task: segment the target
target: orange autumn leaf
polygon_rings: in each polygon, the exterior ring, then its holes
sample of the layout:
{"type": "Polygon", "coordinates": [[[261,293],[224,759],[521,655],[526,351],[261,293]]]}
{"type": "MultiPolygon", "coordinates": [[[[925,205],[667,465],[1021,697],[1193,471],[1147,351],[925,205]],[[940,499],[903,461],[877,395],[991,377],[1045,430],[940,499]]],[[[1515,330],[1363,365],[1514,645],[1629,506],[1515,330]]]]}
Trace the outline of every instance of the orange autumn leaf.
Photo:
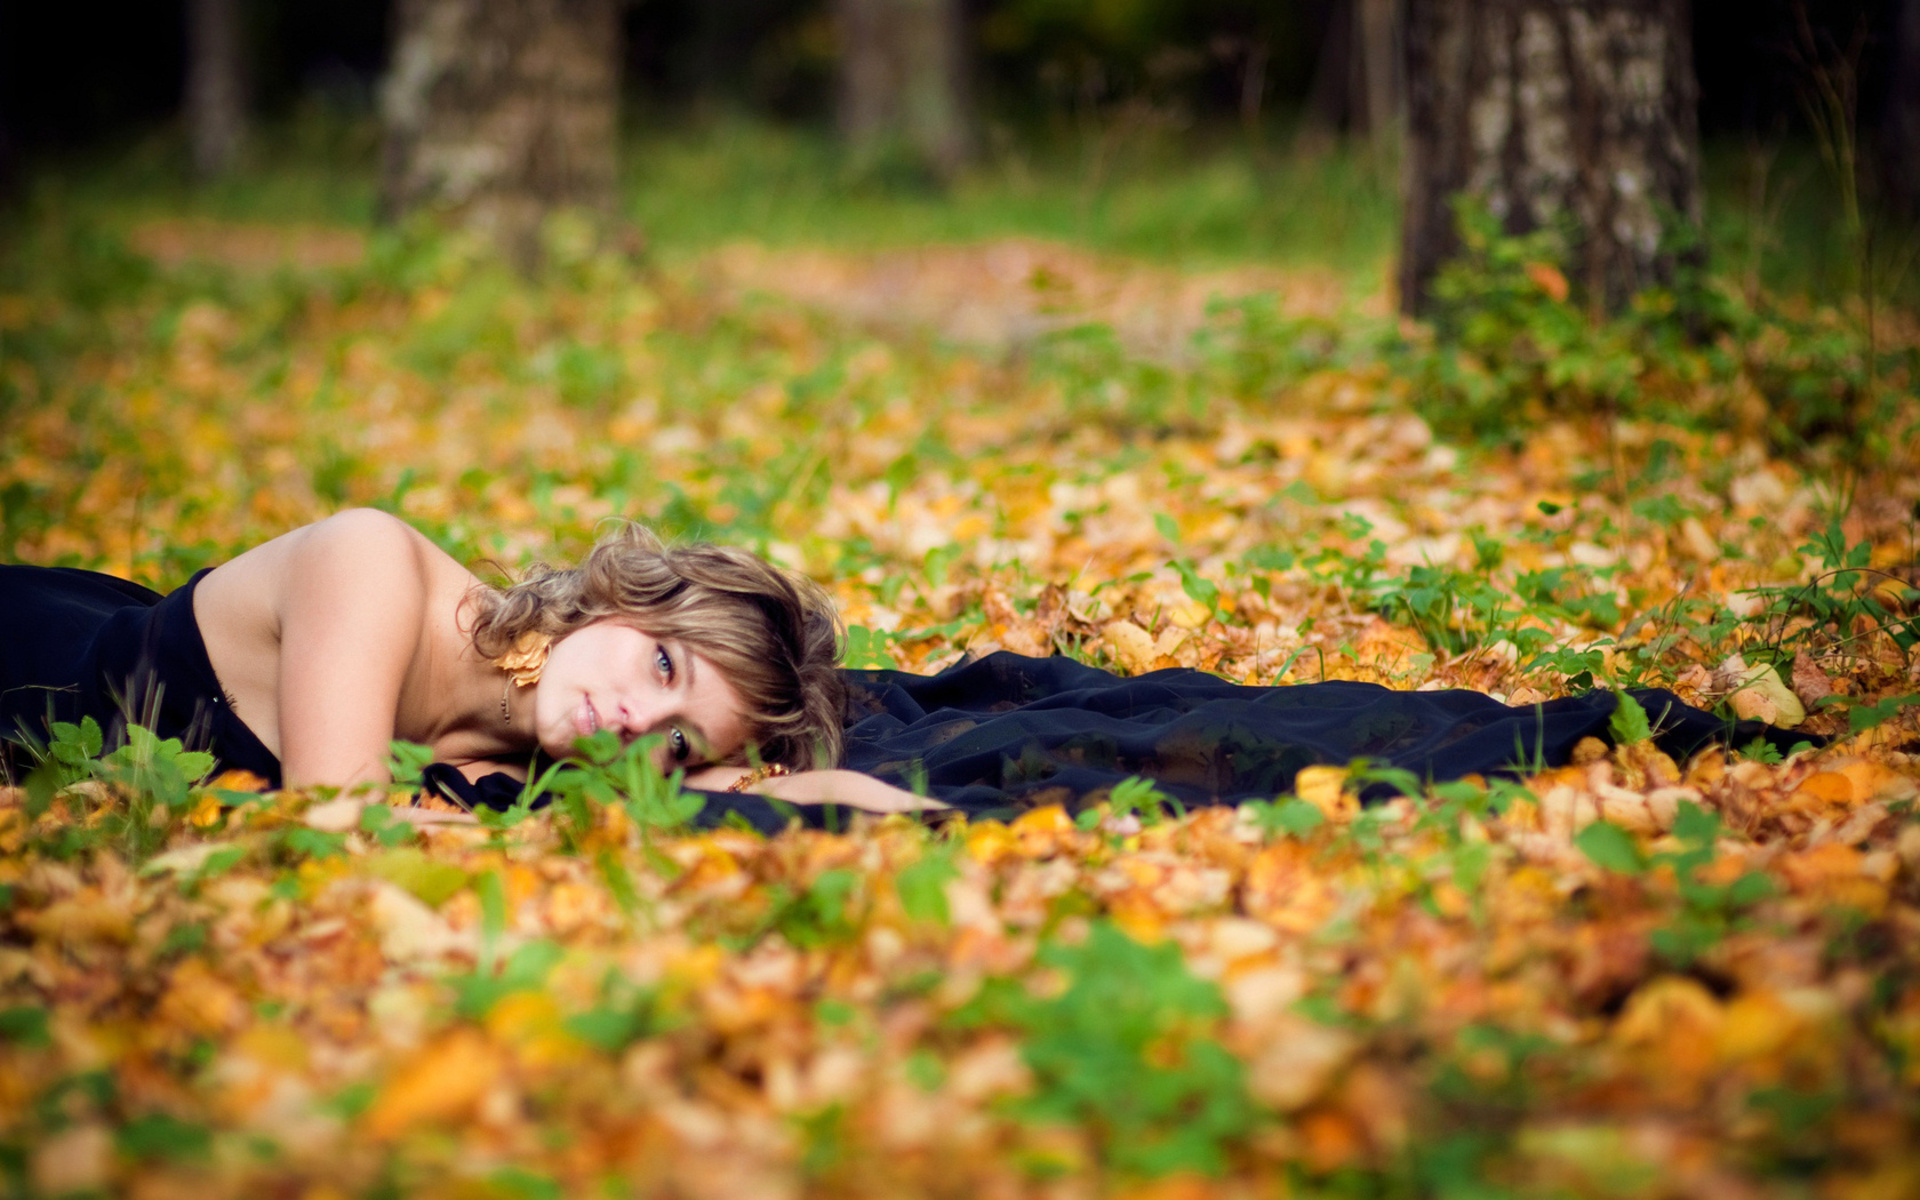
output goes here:
{"type": "Polygon", "coordinates": [[[1541,261],[1532,261],[1525,264],[1523,269],[1528,279],[1555,303],[1565,303],[1570,293],[1570,285],[1565,275],[1553,264],[1541,261]]]}
{"type": "Polygon", "coordinates": [[[363,1126],[372,1137],[385,1140],[396,1138],[423,1124],[453,1121],[466,1117],[501,1076],[502,1065],[491,1043],[477,1030],[456,1027],[400,1063],[364,1115],[363,1126]]]}

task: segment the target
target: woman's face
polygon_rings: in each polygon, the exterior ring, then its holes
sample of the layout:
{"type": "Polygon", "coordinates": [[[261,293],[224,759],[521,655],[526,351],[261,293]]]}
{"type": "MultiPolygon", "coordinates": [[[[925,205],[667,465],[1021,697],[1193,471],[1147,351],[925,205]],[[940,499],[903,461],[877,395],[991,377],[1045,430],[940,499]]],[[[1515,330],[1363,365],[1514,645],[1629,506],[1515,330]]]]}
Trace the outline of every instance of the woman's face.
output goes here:
{"type": "Polygon", "coordinates": [[[648,733],[661,734],[665,743],[655,754],[663,772],[727,761],[744,747],[748,731],[745,706],[731,685],[709,661],[679,641],[657,639],[614,618],[606,618],[577,630],[554,644],[533,696],[535,729],[542,749],[559,758],[572,752],[574,741],[599,729],[613,730],[624,743],[648,733]]]}

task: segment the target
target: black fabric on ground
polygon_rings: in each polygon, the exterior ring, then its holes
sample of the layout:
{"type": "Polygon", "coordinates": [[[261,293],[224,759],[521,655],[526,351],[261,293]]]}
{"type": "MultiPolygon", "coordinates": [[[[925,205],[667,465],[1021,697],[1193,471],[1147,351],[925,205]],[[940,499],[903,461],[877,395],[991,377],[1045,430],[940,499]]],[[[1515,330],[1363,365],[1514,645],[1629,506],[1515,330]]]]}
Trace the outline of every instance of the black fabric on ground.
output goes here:
{"type": "MultiPolygon", "coordinates": [[[[1040,659],[999,652],[928,677],[896,671],[847,671],[850,694],[846,766],[908,788],[923,777],[928,794],[977,816],[1052,802],[1072,804],[1136,774],[1156,780],[1162,790],[1189,806],[1272,798],[1289,790],[1299,769],[1314,764],[1344,765],[1359,757],[1436,781],[1564,764],[1582,737],[1607,737],[1616,694],[1605,690],[1529,706],[1509,707],[1481,693],[1461,690],[1414,692],[1349,681],[1271,687],[1239,686],[1197,670],[1168,669],[1125,679],[1064,657],[1040,659]]],[[[1646,711],[1660,747],[1680,759],[1714,739],[1743,744],[1763,735],[1783,748],[1799,737],[1753,722],[1734,724],[1685,704],[1667,690],[1630,691],[1646,711]]]]}

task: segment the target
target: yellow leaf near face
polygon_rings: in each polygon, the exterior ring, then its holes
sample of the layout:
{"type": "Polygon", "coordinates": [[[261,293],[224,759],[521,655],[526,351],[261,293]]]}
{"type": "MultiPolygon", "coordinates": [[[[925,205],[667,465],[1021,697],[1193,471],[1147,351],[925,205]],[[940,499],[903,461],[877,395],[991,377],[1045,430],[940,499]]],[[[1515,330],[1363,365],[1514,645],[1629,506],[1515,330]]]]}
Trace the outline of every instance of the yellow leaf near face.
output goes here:
{"type": "Polygon", "coordinates": [[[983,821],[968,828],[966,832],[966,845],[968,856],[990,867],[1014,851],[1017,839],[1008,826],[998,821],[983,821]]]}
{"type": "Polygon", "coordinates": [[[204,829],[213,827],[221,822],[224,806],[210,793],[202,792],[195,801],[188,815],[188,822],[195,827],[204,829]]]}
{"type": "Polygon", "coordinates": [[[1073,820],[1061,805],[1048,805],[1019,815],[1010,827],[1019,852],[1028,858],[1044,858],[1070,847],[1077,834],[1073,820]]]}
{"type": "Polygon", "coordinates": [[[210,789],[262,793],[268,789],[268,780],[250,771],[238,769],[229,769],[214,777],[206,786],[210,789]]]}
{"type": "Polygon", "coordinates": [[[1345,768],[1317,765],[1304,768],[1296,776],[1294,787],[1297,796],[1315,807],[1330,821],[1339,822],[1351,819],[1359,811],[1357,798],[1343,791],[1348,772],[1345,768]]]}
{"type": "Polygon", "coordinates": [[[395,1138],[424,1123],[452,1120],[468,1115],[498,1078],[501,1067],[497,1050],[476,1030],[461,1028],[444,1035],[399,1066],[365,1114],[365,1127],[371,1135],[382,1140],[395,1138]]]}

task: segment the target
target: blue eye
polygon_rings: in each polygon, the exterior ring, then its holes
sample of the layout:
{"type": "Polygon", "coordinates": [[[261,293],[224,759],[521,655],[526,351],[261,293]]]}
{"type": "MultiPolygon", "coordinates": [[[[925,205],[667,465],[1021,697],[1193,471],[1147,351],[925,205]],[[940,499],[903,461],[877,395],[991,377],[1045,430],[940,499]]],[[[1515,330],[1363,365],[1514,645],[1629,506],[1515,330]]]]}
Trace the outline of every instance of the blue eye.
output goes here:
{"type": "Polygon", "coordinates": [[[677,763],[684,763],[690,757],[690,748],[687,738],[680,728],[676,727],[669,730],[669,743],[672,759],[677,763]]]}
{"type": "Polygon", "coordinates": [[[674,670],[672,661],[666,650],[662,647],[656,650],[656,663],[665,679],[671,681],[674,674],[674,670]]]}

